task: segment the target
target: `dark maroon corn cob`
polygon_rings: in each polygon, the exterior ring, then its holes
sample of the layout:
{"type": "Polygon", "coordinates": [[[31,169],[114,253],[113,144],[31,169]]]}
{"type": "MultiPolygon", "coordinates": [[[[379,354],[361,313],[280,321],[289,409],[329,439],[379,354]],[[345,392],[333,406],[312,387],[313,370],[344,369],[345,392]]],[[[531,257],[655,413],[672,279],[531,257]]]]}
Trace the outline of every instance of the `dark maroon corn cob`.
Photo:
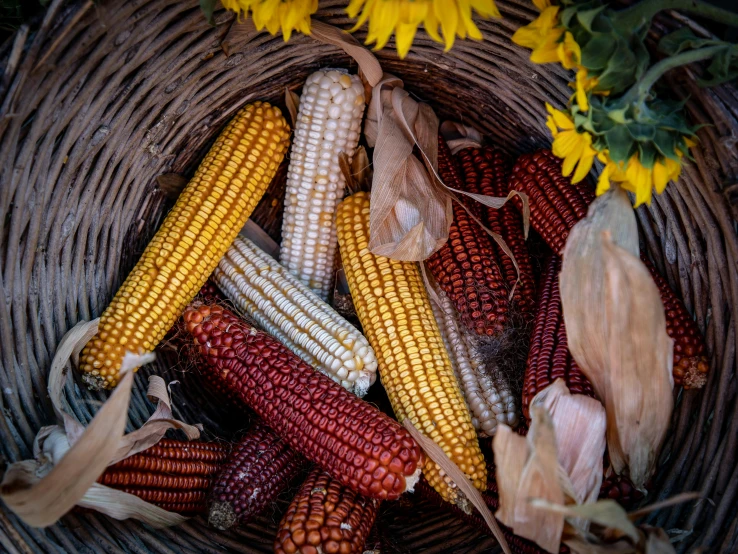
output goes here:
{"type": "Polygon", "coordinates": [[[563,378],[570,392],[595,397],[593,387],[576,363],[568,349],[566,334],[559,288],[559,275],[561,268],[560,257],[552,256],[542,277],[540,289],[538,312],[535,320],[523,386],[523,413],[526,419],[530,420],[529,405],[535,395],[559,378],[563,378]]]}
{"type": "Polygon", "coordinates": [[[260,416],[264,422],[293,448],[328,471],[345,485],[367,496],[382,499],[395,499],[410,486],[408,479],[414,478],[422,467],[423,453],[419,446],[401,425],[312,368],[271,336],[256,329],[222,306],[195,302],[185,310],[182,324],[191,339],[187,350],[200,369],[207,371],[260,416]]]}
{"type": "MultiPolygon", "coordinates": [[[[497,209],[476,203],[480,208],[482,221],[490,230],[501,235],[508,247],[515,257],[519,270],[519,274],[510,258],[495,241],[492,241],[496,254],[497,264],[501,269],[509,290],[515,286],[513,298],[513,306],[517,313],[521,313],[526,321],[531,321],[535,313],[535,282],[531,260],[526,243],[522,218],[517,209],[509,202],[497,209]]],[[[509,193],[511,164],[508,157],[499,150],[488,148],[469,148],[459,152],[457,156],[463,177],[463,190],[474,193],[504,198],[509,193]]]]}
{"type": "Polygon", "coordinates": [[[705,354],[705,346],[703,338],[694,320],[688,312],[682,300],[676,295],[667,282],[657,271],[651,262],[642,254],[641,259],[649,270],[658,288],[665,311],[667,330],[668,335],[674,340],[673,363],[673,373],[675,384],[681,385],[686,389],[701,388],[705,385],[709,368],[709,364],[705,354]]]}
{"type": "Polygon", "coordinates": [[[616,501],[627,509],[631,509],[639,501],[644,497],[643,493],[637,490],[627,476],[614,474],[604,478],[601,487],[599,495],[600,499],[608,498],[616,501]]]}
{"type": "MultiPolygon", "coordinates": [[[[471,217],[463,206],[453,202],[453,218],[447,243],[425,261],[427,266],[440,287],[451,299],[464,325],[478,335],[496,336],[502,333],[509,324],[509,311],[508,288],[497,262],[497,258],[492,239],[485,232],[471,217]]],[[[452,156],[443,138],[439,136],[438,159],[438,170],[441,177],[448,186],[462,190],[464,185],[457,162],[452,156]]]]}
{"type": "Polygon", "coordinates": [[[114,471],[130,469],[134,469],[145,472],[182,475],[209,476],[217,473],[220,467],[219,463],[210,463],[199,461],[186,461],[173,459],[153,457],[154,456],[137,454],[108,467],[107,471],[114,471]]]}
{"type": "Polygon", "coordinates": [[[212,303],[226,302],[227,301],[226,297],[222,294],[220,290],[211,278],[208,279],[199,292],[199,297],[203,302],[212,303]]]}
{"type": "Polygon", "coordinates": [[[311,472],[288,508],[281,521],[274,545],[274,554],[318,554],[353,554],[362,553],[379,508],[380,501],[365,497],[344,486],[316,466],[311,472]]]}
{"type": "MultiPolygon", "coordinates": [[[[570,231],[577,222],[586,216],[589,204],[594,200],[594,192],[588,184],[584,183],[573,185],[569,179],[561,174],[561,160],[553,155],[549,150],[539,150],[535,153],[522,155],[513,166],[510,188],[528,195],[530,206],[530,221],[532,226],[556,254],[561,255],[570,231]]],[[[513,200],[518,209],[522,209],[522,202],[516,196],[513,200]]]]}
{"type": "Polygon", "coordinates": [[[201,506],[204,510],[207,491],[203,489],[185,490],[169,490],[123,487],[118,490],[137,496],[143,500],[160,506],[166,504],[189,504],[201,506]]]}
{"type": "MultiPolygon", "coordinates": [[[[540,150],[534,154],[527,154],[520,157],[514,167],[511,182],[512,187],[529,195],[532,226],[557,255],[561,255],[570,231],[577,222],[586,216],[588,207],[595,197],[592,188],[586,184],[572,185],[569,179],[561,174],[561,161],[548,151],[540,150]]],[[[690,388],[701,388],[705,384],[709,367],[705,352],[704,340],[683,302],[674,292],[645,257],[640,256],[649,269],[658,288],[665,309],[667,332],[674,341],[674,356],[673,373],[675,384],[690,388]]],[[[520,208],[521,204],[516,199],[516,205],[520,208]]]]}
{"type": "Polygon", "coordinates": [[[209,494],[208,504],[209,524],[218,529],[225,530],[244,523],[267,507],[290,483],[299,471],[304,459],[261,422],[258,423],[235,445],[214,481],[209,494]]]}

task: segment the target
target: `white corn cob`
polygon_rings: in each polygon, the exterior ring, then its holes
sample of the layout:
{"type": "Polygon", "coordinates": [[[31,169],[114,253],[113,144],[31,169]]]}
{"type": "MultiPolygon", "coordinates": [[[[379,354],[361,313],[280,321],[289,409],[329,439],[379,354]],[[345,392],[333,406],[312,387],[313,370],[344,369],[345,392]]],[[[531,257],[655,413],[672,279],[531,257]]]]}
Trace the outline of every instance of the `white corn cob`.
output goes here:
{"type": "Polygon", "coordinates": [[[247,239],[238,236],[221,261],[212,276],[225,295],[241,310],[253,318],[265,330],[274,336],[304,360],[358,396],[363,396],[376,379],[377,361],[373,350],[366,339],[360,332],[277,262],[247,239]]]}
{"type": "Polygon", "coordinates": [[[472,422],[480,437],[490,437],[496,432],[498,422],[512,427],[517,423],[518,415],[514,396],[508,388],[499,386],[492,377],[477,353],[473,340],[458,324],[452,302],[439,288],[434,288],[441,302],[441,307],[435,301],[431,302],[434,315],[436,319],[456,377],[472,415],[472,422]]]}
{"type": "Polygon", "coordinates": [[[303,89],[296,121],[288,171],[283,224],[280,263],[325,300],[328,296],[333,276],[334,259],[337,246],[335,215],[337,205],[343,196],[345,181],[339,167],[339,153],[344,152],[351,158],[358,143],[365,104],[364,89],[360,79],[341,70],[320,70],[309,76],[303,89]]]}

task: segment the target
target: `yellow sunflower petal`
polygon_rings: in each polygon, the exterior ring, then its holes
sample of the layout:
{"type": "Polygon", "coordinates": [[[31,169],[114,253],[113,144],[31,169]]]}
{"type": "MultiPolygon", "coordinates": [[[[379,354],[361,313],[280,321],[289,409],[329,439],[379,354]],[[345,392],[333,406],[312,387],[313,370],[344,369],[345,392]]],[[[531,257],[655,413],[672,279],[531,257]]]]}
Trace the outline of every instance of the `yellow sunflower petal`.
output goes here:
{"type": "Polygon", "coordinates": [[[611,167],[608,163],[603,170],[598,179],[596,191],[596,195],[599,196],[605,192],[610,189],[610,175],[611,167]]]}
{"type": "Polygon", "coordinates": [[[385,46],[396,27],[399,17],[399,7],[396,2],[379,2],[376,6],[369,21],[369,30],[367,38],[368,41],[376,42],[374,49],[379,50],[385,46]]]}
{"type": "Polygon", "coordinates": [[[596,154],[596,151],[590,147],[585,147],[577,165],[577,168],[572,178],[572,183],[578,183],[584,179],[589,173],[593,164],[594,158],[596,154]]]}
{"type": "Polygon", "coordinates": [[[416,33],[418,23],[411,24],[398,24],[396,31],[396,43],[398,55],[401,59],[405,57],[409,51],[416,33]]]}
{"type": "Polygon", "coordinates": [[[670,179],[666,165],[660,161],[656,161],[653,168],[652,172],[653,178],[653,185],[655,189],[657,194],[661,194],[665,190],[666,186],[670,179]]]}
{"type": "Polygon", "coordinates": [[[433,8],[434,13],[440,23],[445,45],[445,50],[448,51],[453,45],[458,28],[459,15],[457,7],[455,3],[444,0],[435,0],[433,8]]]}
{"type": "MultiPolygon", "coordinates": [[[[350,18],[355,18],[364,5],[366,0],[351,0],[349,4],[345,9],[350,18]]],[[[365,9],[364,12],[367,13],[368,18],[368,10],[365,9]]],[[[361,16],[364,17],[364,14],[361,16]]]]}
{"type": "Polygon", "coordinates": [[[539,11],[543,11],[545,9],[552,6],[550,0],[532,0],[535,6],[539,11]]]}
{"type": "Polygon", "coordinates": [[[636,197],[635,208],[643,203],[650,204],[652,192],[652,171],[641,164],[637,156],[633,156],[629,161],[626,171],[626,176],[627,180],[634,188],[636,197]]]}
{"type": "Polygon", "coordinates": [[[549,116],[546,120],[546,125],[550,131],[551,133],[553,138],[556,138],[559,133],[558,128],[552,116],[549,116]]]}
{"type": "Polygon", "coordinates": [[[561,65],[567,69],[573,69],[579,67],[581,56],[581,50],[578,44],[574,39],[572,33],[567,31],[564,35],[564,40],[558,43],[557,52],[561,65]]]}
{"type": "Polygon", "coordinates": [[[576,91],[575,96],[579,109],[584,112],[588,111],[589,107],[586,87],[587,69],[581,69],[577,72],[576,79],[576,91]]]}
{"type": "Polygon", "coordinates": [[[433,9],[429,10],[423,23],[425,30],[431,38],[433,40],[440,43],[444,43],[444,41],[441,37],[438,31],[439,25],[439,21],[433,9]]]}
{"type": "Polygon", "coordinates": [[[560,129],[569,130],[574,130],[574,125],[573,120],[565,113],[557,109],[551,108],[549,112],[553,118],[555,123],[560,129]]]}

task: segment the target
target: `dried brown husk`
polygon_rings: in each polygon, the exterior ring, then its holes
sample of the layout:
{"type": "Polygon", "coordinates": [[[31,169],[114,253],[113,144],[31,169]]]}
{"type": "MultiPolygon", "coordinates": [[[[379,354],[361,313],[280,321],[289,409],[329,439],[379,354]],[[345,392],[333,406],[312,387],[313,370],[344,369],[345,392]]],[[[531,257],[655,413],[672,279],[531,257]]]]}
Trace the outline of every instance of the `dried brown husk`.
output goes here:
{"type": "Polygon", "coordinates": [[[483,140],[482,134],[477,129],[459,122],[451,121],[444,121],[440,127],[440,132],[453,155],[466,148],[481,148],[483,140]]]}
{"type": "Polygon", "coordinates": [[[648,271],[638,257],[638,238],[635,216],[625,193],[617,187],[593,202],[587,217],[574,227],[565,247],[560,278],[562,304],[569,348],[573,356],[591,382],[607,413],[607,441],[613,469],[618,474],[627,472],[636,487],[641,490],[654,471],[658,454],[667,431],[673,407],[672,340],[667,336],[664,312],[659,293],[648,271]]]}
{"type": "Polygon", "coordinates": [[[171,427],[183,430],[190,439],[199,437],[200,429],[173,418],[166,386],[161,378],[154,376],[150,378],[149,397],[158,404],[156,411],[140,429],[124,435],[135,368],[153,360],[153,353],[140,356],[127,353],[121,367],[122,380],[86,428],[63,409],[64,388],[70,359],[76,364],[81,349],[97,332],[99,320],[78,324],[66,334],[60,343],[51,365],[48,390],[59,424],[41,428],[34,442],[34,459],[14,463],[9,466],[0,485],[0,498],[27,524],[36,527],[44,527],[52,524],[76,505],[92,508],[120,519],[132,517],[158,527],[182,523],[186,518],[159,508],[136,497],[95,483],[107,466],[156,444],[171,427]]]}

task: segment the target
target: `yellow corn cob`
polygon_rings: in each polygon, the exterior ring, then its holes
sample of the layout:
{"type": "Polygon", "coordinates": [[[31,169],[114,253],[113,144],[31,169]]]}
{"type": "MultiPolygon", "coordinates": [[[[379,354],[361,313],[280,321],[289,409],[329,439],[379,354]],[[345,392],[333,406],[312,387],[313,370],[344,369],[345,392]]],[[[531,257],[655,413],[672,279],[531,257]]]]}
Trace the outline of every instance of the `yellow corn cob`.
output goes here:
{"type": "Polygon", "coordinates": [[[495,381],[490,370],[484,363],[479,355],[473,338],[461,327],[456,319],[454,305],[445,293],[437,286],[435,291],[442,304],[438,307],[435,302],[430,302],[456,377],[472,415],[472,422],[480,437],[492,437],[499,423],[514,427],[518,418],[515,399],[509,388],[495,381]]]}
{"type": "Polygon", "coordinates": [[[377,361],[373,350],[364,336],[294,276],[249,240],[237,237],[214,272],[214,277],[221,290],[239,308],[255,319],[258,324],[304,360],[358,396],[363,396],[376,379],[377,361]]]}
{"type": "Polygon", "coordinates": [[[291,152],[285,200],[280,263],[323,299],[327,299],[332,281],[336,247],[335,208],[343,196],[345,181],[339,167],[339,155],[342,151],[351,157],[358,143],[365,103],[363,86],[360,79],[341,70],[320,70],[309,76],[302,91],[291,152]]]}
{"type": "MultiPolygon", "coordinates": [[[[370,201],[367,193],[358,193],[343,201],[338,207],[337,216],[338,239],[342,260],[358,316],[378,359],[381,378],[397,417],[401,422],[406,416],[421,431],[437,443],[449,457],[469,478],[478,489],[486,490],[486,467],[468,409],[456,380],[434,316],[418,265],[374,255],[368,250],[370,201]]],[[[435,463],[428,460],[424,468],[426,479],[446,500],[459,504],[465,500],[435,463]]]]}
{"type": "Polygon", "coordinates": [[[99,330],[83,350],[80,361],[84,381],[93,388],[113,388],[119,380],[119,369],[126,350],[139,355],[153,350],[203,285],[265,192],[283,157],[289,141],[289,128],[279,109],[263,102],[255,102],[239,111],[218,138],[169,213],[158,231],[100,319],[99,330]]]}

